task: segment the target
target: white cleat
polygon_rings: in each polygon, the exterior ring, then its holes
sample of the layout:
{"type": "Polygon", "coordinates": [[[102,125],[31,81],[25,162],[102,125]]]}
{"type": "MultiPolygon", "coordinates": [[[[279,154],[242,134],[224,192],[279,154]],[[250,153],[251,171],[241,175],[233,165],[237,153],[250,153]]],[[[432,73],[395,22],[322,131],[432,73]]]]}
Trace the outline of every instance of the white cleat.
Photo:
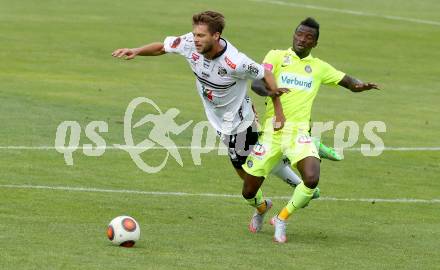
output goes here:
{"type": "Polygon", "coordinates": [[[275,230],[273,240],[275,242],[281,243],[285,243],[287,242],[286,231],[287,222],[279,219],[277,216],[275,216],[270,220],[270,224],[274,226],[275,230]]]}
{"type": "Polygon", "coordinates": [[[272,202],[270,199],[266,199],[265,201],[266,205],[266,209],[264,213],[260,214],[259,214],[257,210],[255,212],[251,219],[251,220],[248,226],[250,232],[255,233],[259,232],[262,229],[264,217],[267,212],[269,211],[272,206],[272,202]]]}

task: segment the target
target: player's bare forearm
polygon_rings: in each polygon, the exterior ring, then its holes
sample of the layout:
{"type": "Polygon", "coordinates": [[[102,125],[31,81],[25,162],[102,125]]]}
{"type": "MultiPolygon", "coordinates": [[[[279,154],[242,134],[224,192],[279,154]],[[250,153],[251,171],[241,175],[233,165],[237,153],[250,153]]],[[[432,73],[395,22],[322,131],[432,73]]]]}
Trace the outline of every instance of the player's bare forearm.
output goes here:
{"type": "Polygon", "coordinates": [[[339,85],[352,91],[353,92],[360,92],[373,89],[379,89],[377,84],[368,82],[369,83],[365,83],[355,78],[348,75],[345,75],[341,81],[340,80],[339,85]]]}
{"type": "Polygon", "coordinates": [[[159,42],[154,42],[156,43],[151,43],[141,47],[137,48],[123,48],[115,50],[112,54],[112,56],[120,58],[125,58],[126,60],[130,60],[134,58],[139,55],[142,56],[157,56],[165,54],[164,44],[159,42]]]}
{"type": "Polygon", "coordinates": [[[281,96],[282,94],[290,92],[290,90],[286,88],[277,88],[277,84],[276,83],[275,78],[271,71],[267,70],[265,70],[264,78],[261,80],[254,80],[251,86],[252,90],[256,93],[261,96],[281,96]]]}
{"type": "Polygon", "coordinates": [[[275,116],[274,123],[274,130],[276,131],[282,129],[284,126],[285,120],[286,120],[284,115],[281,102],[279,96],[273,96],[271,97],[274,107],[274,112],[275,116]]]}
{"type": "Polygon", "coordinates": [[[267,89],[263,80],[253,80],[253,81],[251,85],[251,89],[257,94],[261,96],[269,96],[269,91],[267,89]]]}
{"type": "Polygon", "coordinates": [[[263,79],[265,84],[265,88],[269,91],[267,92],[276,92],[277,88],[277,87],[274,76],[271,71],[265,69],[264,77],[263,79]]]}
{"type": "Polygon", "coordinates": [[[160,42],[154,42],[156,43],[152,43],[139,48],[137,48],[133,49],[137,52],[137,55],[144,56],[157,56],[165,54],[164,44],[160,42]]]}

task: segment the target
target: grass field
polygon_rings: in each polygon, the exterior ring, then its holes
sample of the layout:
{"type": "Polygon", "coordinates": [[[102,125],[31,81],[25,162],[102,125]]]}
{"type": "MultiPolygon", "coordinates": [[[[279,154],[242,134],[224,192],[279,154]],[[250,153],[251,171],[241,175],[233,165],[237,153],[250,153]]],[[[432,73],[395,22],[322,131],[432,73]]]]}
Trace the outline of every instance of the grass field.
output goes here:
{"type": "MultiPolygon", "coordinates": [[[[387,147],[440,147],[439,84],[440,3],[434,0],[384,1],[315,0],[312,4],[308,1],[254,1],[250,0],[194,1],[83,1],[8,1],[0,1],[0,269],[182,269],[440,269],[440,151],[386,151],[378,157],[365,157],[358,151],[346,151],[344,162],[322,161],[320,188],[324,199],[315,201],[291,220],[288,229],[289,243],[280,246],[272,242],[273,229],[267,226],[257,235],[249,234],[246,227],[253,210],[240,199],[241,182],[232,170],[227,157],[217,155],[215,151],[202,155],[202,165],[193,165],[190,149],[180,149],[184,167],[170,157],[165,168],[156,174],[148,174],[140,170],[125,151],[109,149],[100,157],[88,157],[79,149],[73,154],[74,166],[67,166],[62,155],[53,149],[57,127],[64,120],[78,121],[82,129],[80,145],[91,143],[83,133],[89,121],[100,120],[108,123],[108,133],[101,133],[108,146],[124,143],[122,118],[131,99],[142,96],[153,100],[163,111],[174,107],[181,110],[176,123],[195,122],[185,132],[172,138],[178,146],[191,145],[192,129],[197,122],[205,120],[204,112],[194,87],[194,79],[184,59],[172,55],[123,61],[112,58],[110,54],[116,48],[133,47],[191,31],[191,14],[207,9],[218,10],[225,14],[228,23],[223,36],[259,62],[270,48],[289,48],[293,29],[304,17],[313,16],[321,23],[320,41],[313,54],[338,68],[363,80],[377,82],[383,90],[355,95],[341,88],[322,87],[314,106],[313,117],[316,121],[356,121],[361,127],[369,121],[384,121],[388,132],[379,134],[387,147]],[[133,249],[113,247],[105,236],[106,226],[113,217],[124,214],[134,216],[141,225],[142,237],[133,249]]],[[[273,214],[283,207],[292,190],[275,177],[269,177],[263,186],[266,196],[275,198],[273,214]]],[[[142,155],[152,164],[159,164],[165,154],[165,150],[149,150],[142,155]]],[[[264,100],[251,94],[260,114],[264,112],[264,100]]],[[[322,135],[325,142],[332,146],[334,132],[328,131],[322,135]]],[[[135,134],[137,141],[145,138],[146,129],[135,134]]],[[[140,117],[151,111],[144,107],[138,113],[140,117]]],[[[362,135],[355,148],[368,141],[362,135]]]]}

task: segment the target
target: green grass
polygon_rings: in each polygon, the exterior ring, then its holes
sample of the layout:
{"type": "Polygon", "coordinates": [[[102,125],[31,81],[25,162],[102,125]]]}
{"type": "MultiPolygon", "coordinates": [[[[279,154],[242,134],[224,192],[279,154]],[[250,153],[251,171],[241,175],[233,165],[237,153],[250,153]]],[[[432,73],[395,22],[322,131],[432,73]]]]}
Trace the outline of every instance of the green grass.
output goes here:
{"type": "Polygon", "coordinates": [[[271,230],[267,227],[259,235],[250,235],[245,227],[250,210],[242,206],[240,199],[226,199],[220,201],[216,198],[143,196],[134,194],[129,196],[109,194],[48,191],[17,191],[12,194],[4,190],[0,193],[7,203],[1,207],[3,219],[2,231],[6,231],[11,225],[16,224],[15,229],[2,236],[2,243],[11,243],[2,257],[3,268],[17,269],[17,267],[43,269],[77,268],[86,269],[117,269],[124,266],[142,269],[179,269],[183,268],[200,269],[248,269],[250,265],[262,265],[266,267],[297,266],[311,265],[315,268],[337,268],[376,269],[390,266],[400,269],[413,269],[422,266],[433,266],[436,246],[433,240],[433,231],[437,230],[438,219],[432,215],[438,206],[428,205],[316,202],[291,224],[291,243],[284,245],[271,244],[271,230]],[[142,227],[142,239],[134,249],[125,249],[112,246],[105,238],[105,225],[112,217],[123,213],[128,213],[137,217],[142,227]]]}
{"type": "MultiPolygon", "coordinates": [[[[100,120],[108,122],[109,132],[102,135],[109,146],[124,143],[122,122],[127,105],[135,97],[144,96],[154,100],[163,111],[173,107],[180,109],[177,123],[207,120],[194,87],[194,79],[184,59],[172,55],[123,61],[114,60],[109,54],[116,48],[136,46],[191,31],[191,15],[201,10],[211,9],[223,12],[228,20],[224,36],[252,58],[260,61],[269,49],[290,47],[293,27],[306,16],[315,16],[321,24],[320,44],[312,53],[340,69],[363,80],[377,82],[383,90],[354,95],[341,88],[322,87],[314,106],[313,119],[317,121],[355,121],[362,127],[366,122],[374,120],[386,122],[387,132],[380,135],[388,147],[439,147],[438,89],[440,26],[345,14],[242,0],[157,2],[151,1],[10,1],[0,0],[0,146],[54,146],[56,127],[64,120],[78,121],[82,128],[81,145],[90,142],[83,133],[89,121],[100,120]]],[[[171,157],[163,171],[155,174],[147,174],[138,169],[126,152],[108,149],[101,157],[87,157],[79,149],[73,154],[74,166],[66,166],[62,155],[54,150],[0,149],[0,269],[119,269],[126,266],[135,269],[305,269],[439,269],[440,231],[440,203],[397,203],[323,200],[314,202],[292,219],[288,229],[289,244],[277,245],[272,243],[272,228],[267,225],[259,235],[247,233],[247,224],[252,211],[240,198],[231,198],[67,191],[60,190],[8,188],[4,185],[34,185],[148,191],[226,194],[240,195],[241,183],[226,158],[213,152],[202,155],[202,165],[194,166],[189,149],[180,150],[184,164],[181,168],[171,157]],[[111,246],[105,235],[106,226],[113,217],[123,214],[133,215],[141,223],[142,237],[133,250],[111,246]]],[[[322,162],[320,187],[324,197],[346,198],[419,199],[425,200],[440,199],[440,152],[436,151],[385,152],[377,157],[364,157],[358,152],[346,152],[344,162],[322,162]]],[[[439,2],[435,1],[377,1],[319,0],[312,3],[317,6],[354,10],[377,14],[438,21],[439,2]]],[[[291,190],[274,177],[269,177],[263,186],[266,196],[290,196],[291,190]]],[[[190,145],[193,125],[173,140],[178,145],[190,145]]],[[[142,154],[152,165],[159,163],[165,151],[155,150],[142,154]]],[[[264,100],[251,94],[260,114],[264,112],[264,100]]],[[[275,199],[273,214],[283,207],[285,200],[275,199]]],[[[333,131],[322,134],[326,143],[333,144],[333,131]]],[[[137,140],[145,139],[145,129],[134,134],[137,140]]],[[[356,146],[368,142],[362,134],[356,146]]],[[[151,111],[143,107],[137,116],[151,111]]],[[[305,4],[309,1],[294,1],[305,4]]]]}

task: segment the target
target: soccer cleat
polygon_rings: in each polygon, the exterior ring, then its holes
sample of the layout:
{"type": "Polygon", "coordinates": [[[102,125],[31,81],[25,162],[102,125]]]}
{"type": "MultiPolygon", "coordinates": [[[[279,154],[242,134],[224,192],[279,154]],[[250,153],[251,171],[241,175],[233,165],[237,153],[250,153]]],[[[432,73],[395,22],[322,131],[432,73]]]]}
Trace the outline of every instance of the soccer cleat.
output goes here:
{"type": "Polygon", "coordinates": [[[270,199],[266,199],[265,201],[266,205],[266,209],[264,213],[261,214],[260,215],[256,209],[255,212],[251,219],[251,220],[248,226],[250,232],[255,233],[259,232],[262,228],[263,224],[263,220],[265,215],[270,209],[272,207],[272,203],[270,199]]]}
{"type": "Polygon", "coordinates": [[[273,240],[274,242],[283,243],[287,242],[286,231],[287,222],[279,219],[278,216],[274,216],[270,221],[270,224],[273,225],[275,230],[273,240]]]}
{"type": "Polygon", "coordinates": [[[329,147],[321,143],[319,139],[314,137],[313,136],[313,141],[315,145],[318,148],[319,152],[319,156],[322,158],[328,159],[334,161],[339,161],[343,160],[343,157],[332,148],[329,147]]]}
{"type": "Polygon", "coordinates": [[[320,142],[319,153],[320,157],[334,161],[339,161],[343,160],[343,157],[332,148],[328,147],[321,143],[320,142]]]}
{"type": "Polygon", "coordinates": [[[320,196],[320,190],[317,186],[316,188],[311,199],[318,199],[320,196]]]}

